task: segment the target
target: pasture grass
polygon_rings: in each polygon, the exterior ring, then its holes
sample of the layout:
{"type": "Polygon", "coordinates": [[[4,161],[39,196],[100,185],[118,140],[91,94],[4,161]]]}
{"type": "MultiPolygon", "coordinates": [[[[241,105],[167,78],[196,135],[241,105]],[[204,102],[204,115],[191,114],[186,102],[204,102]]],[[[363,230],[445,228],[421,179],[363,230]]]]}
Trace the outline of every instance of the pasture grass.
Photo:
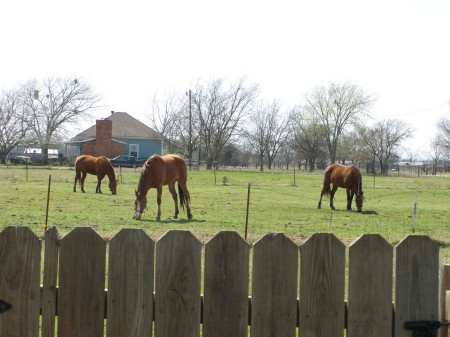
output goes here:
{"type": "Polygon", "coordinates": [[[203,170],[189,171],[188,186],[191,196],[193,219],[187,220],[186,213],[181,211],[178,219],[173,219],[174,205],[168,189],[164,187],[162,199],[162,221],[156,221],[156,190],[150,189],[148,196],[148,208],[141,221],[133,220],[134,194],[141,169],[116,169],[116,177],[120,180],[117,196],[110,195],[106,177],[102,185],[103,194],[95,194],[96,178],[90,175],[86,180],[84,194],[77,185],[77,192],[73,193],[74,168],[0,166],[0,230],[7,226],[27,226],[41,238],[44,232],[49,175],[51,180],[48,221],[48,226],[56,226],[62,236],[77,226],[90,226],[106,240],[123,228],[143,228],[155,241],[169,229],[190,230],[200,241],[205,242],[218,232],[224,230],[234,230],[244,237],[245,230],[248,188],[250,183],[250,194],[247,241],[252,243],[268,232],[282,232],[299,245],[315,232],[331,232],[347,245],[364,233],[378,233],[394,245],[409,234],[428,235],[441,246],[441,262],[450,264],[450,176],[413,176],[409,175],[379,176],[363,175],[365,201],[362,213],[346,211],[346,193],[340,188],[335,197],[336,211],[330,211],[328,198],[323,200],[321,209],[316,209],[322,183],[322,172],[296,172],[295,177],[293,171],[260,172],[251,170],[231,171],[220,170],[216,172],[203,170]],[[416,196],[417,213],[414,218],[414,202],[416,196]]]}

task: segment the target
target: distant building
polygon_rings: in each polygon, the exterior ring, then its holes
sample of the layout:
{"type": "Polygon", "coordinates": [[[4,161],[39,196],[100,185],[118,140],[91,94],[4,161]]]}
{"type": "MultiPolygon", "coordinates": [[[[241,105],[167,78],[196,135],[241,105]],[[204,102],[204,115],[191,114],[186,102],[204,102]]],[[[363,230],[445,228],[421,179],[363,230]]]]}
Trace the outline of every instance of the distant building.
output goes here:
{"type": "Polygon", "coordinates": [[[154,154],[162,155],[166,140],[164,136],[133,117],[125,112],[116,112],[112,111],[109,117],[96,121],[96,124],[75,136],[70,141],[65,144],[76,147],[76,156],[85,154],[95,156],[105,155],[108,158],[113,158],[119,155],[128,155],[145,159],[154,154]]]}

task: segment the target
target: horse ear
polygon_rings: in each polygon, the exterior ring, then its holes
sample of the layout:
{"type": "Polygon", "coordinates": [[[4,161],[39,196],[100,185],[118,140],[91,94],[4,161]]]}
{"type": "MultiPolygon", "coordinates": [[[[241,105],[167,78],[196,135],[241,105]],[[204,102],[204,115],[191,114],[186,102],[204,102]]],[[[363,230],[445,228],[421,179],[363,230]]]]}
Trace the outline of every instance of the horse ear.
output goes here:
{"type": "Polygon", "coordinates": [[[135,195],[137,198],[138,194],[137,190],[135,190],[135,191],[135,195]]]}

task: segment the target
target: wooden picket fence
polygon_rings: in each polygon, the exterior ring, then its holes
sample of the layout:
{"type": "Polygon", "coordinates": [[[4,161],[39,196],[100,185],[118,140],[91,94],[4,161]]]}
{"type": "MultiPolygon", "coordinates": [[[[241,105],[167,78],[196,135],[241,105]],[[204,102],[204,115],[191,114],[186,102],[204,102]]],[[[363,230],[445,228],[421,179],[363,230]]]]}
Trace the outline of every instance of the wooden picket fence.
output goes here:
{"type": "MultiPolygon", "coordinates": [[[[404,322],[412,320],[443,320],[448,314],[445,304],[450,288],[450,265],[439,267],[439,247],[426,236],[407,236],[395,248],[378,235],[364,235],[347,247],[332,234],[315,234],[299,246],[283,234],[267,234],[251,246],[235,232],[220,232],[204,245],[204,258],[202,258],[202,244],[192,233],[185,231],[169,231],[155,242],[139,229],[121,229],[108,243],[92,229],[85,227],[76,228],[61,238],[54,226],[45,232],[45,249],[41,251],[42,241],[27,227],[6,227],[0,235],[0,337],[54,337],[140,336],[175,337],[197,336],[308,337],[347,337],[412,336],[412,331],[404,329],[404,322]],[[44,253],[43,275],[41,265],[41,253],[44,253]],[[12,306],[8,311],[6,302],[12,306]]],[[[442,327],[438,336],[447,336],[447,327],[442,327]]]]}

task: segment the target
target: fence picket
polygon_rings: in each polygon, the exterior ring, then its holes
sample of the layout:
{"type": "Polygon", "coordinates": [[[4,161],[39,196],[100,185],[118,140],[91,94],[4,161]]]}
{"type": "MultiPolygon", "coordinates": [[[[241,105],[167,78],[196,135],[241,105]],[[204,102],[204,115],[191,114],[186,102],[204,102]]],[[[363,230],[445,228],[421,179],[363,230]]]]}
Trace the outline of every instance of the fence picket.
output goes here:
{"type": "Polygon", "coordinates": [[[50,227],[45,233],[45,246],[44,269],[42,296],[42,337],[55,337],[55,331],[56,301],[58,256],[59,252],[58,247],[59,234],[56,227],[50,227]]]}
{"type": "Polygon", "coordinates": [[[344,332],[345,296],[345,246],[333,234],[323,233],[314,234],[304,243],[300,247],[300,314],[300,336],[305,337],[342,337],[344,332]]]}
{"type": "Polygon", "coordinates": [[[297,310],[298,261],[298,246],[283,234],[278,233],[276,234],[268,234],[256,242],[253,247],[252,309],[251,320],[252,337],[295,336],[296,332],[297,310]]]}
{"type": "Polygon", "coordinates": [[[186,337],[184,336],[196,337],[200,337],[200,316],[201,312],[200,295],[201,255],[201,244],[189,231],[169,231],[156,242],[156,272],[155,295],[155,333],[156,337],[186,337]]]}
{"type": "Polygon", "coordinates": [[[410,235],[400,242],[396,247],[395,308],[395,337],[407,337],[411,336],[411,330],[405,330],[404,325],[405,321],[418,320],[438,320],[439,299],[439,248],[428,236],[410,235]]]}
{"type": "Polygon", "coordinates": [[[152,336],[154,264],[154,243],[142,229],[123,229],[110,240],[109,251],[107,314],[107,337],[115,337],[152,336]]]}
{"type": "Polygon", "coordinates": [[[41,245],[39,240],[36,236],[29,228],[23,227],[6,227],[0,235],[0,299],[6,302],[12,306],[10,309],[0,314],[0,336],[38,337],[39,333],[40,282],[40,267],[41,245]]]}
{"type": "MultiPolygon", "coordinates": [[[[450,316],[449,314],[450,310],[450,264],[444,264],[441,268],[440,293],[440,318],[441,322],[450,321],[450,316]]],[[[448,326],[443,326],[440,330],[439,337],[450,337],[450,330],[448,326]]]]}
{"type": "Polygon", "coordinates": [[[237,337],[247,337],[248,323],[248,293],[249,271],[249,254],[250,246],[235,232],[221,232],[208,241],[205,246],[204,308],[203,313],[203,336],[226,337],[232,336],[237,337]]]}
{"type": "Polygon", "coordinates": [[[390,336],[392,332],[392,308],[393,262],[393,247],[379,235],[371,234],[367,234],[362,236],[349,247],[348,314],[347,337],[354,337],[362,336],[369,337],[390,336]]]}
{"type": "Polygon", "coordinates": [[[104,328],[104,318],[105,296],[104,298],[106,243],[92,228],[84,227],[77,227],[60,240],[59,292],[58,297],[58,337],[80,337],[84,336],[95,337],[103,336],[104,328]]]}

